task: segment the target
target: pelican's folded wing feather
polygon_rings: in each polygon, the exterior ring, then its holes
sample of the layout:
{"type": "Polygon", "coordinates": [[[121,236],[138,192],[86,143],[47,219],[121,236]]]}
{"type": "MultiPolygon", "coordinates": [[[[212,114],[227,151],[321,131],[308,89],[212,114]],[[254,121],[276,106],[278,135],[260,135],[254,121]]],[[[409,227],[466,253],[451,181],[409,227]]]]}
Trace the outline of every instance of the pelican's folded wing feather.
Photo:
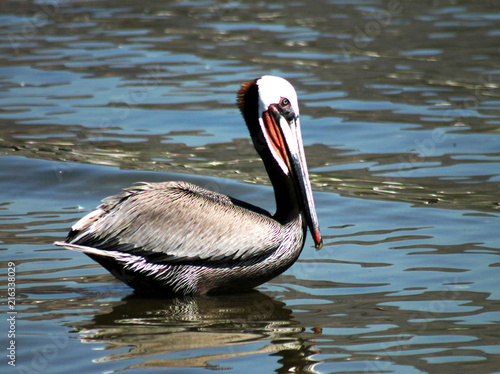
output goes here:
{"type": "Polygon", "coordinates": [[[185,182],[167,182],[165,183],[141,183],[124,190],[120,194],[106,198],[98,208],[84,217],[74,225],[66,240],[67,243],[104,250],[123,252],[146,257],[148,261],[155,263],[172,262],[195,262],[199,260],[206,262],[248,261],[260,259],[271,254],[278,247],[282,240],[278,223],[265,211],[218,193],[208,191],[185,182]]]}

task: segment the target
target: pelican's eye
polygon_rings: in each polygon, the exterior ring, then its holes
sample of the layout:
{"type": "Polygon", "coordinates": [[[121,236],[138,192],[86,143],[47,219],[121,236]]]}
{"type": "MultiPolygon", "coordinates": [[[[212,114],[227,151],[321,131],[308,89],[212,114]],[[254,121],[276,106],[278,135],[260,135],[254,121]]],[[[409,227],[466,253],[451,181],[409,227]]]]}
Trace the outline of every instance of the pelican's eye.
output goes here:
{"type": "Polygon", "coordinates": [[[285,109],[289,109],[291,105],[290,102],[287,98],[281,98],[280,102],[280,106],[285,109]]]}
{"type": "Polygon", "coordinates": [[[294,120],[296,116],[295,115],[294,110],[289,99],[282,97],[280,100],[279,104],[278,109],[282,116],[286,118],[289,122],[292,120],[294,120]]]}

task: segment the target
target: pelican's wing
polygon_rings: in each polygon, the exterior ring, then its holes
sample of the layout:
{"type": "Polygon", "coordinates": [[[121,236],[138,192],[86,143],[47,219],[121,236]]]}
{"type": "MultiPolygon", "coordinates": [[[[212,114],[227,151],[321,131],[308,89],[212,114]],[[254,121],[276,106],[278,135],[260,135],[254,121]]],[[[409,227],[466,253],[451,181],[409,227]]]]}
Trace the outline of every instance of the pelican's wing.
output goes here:
{"type": "Polygon", "coordinates": [[[116,251],[146,257],[148,261],[153,263],[195,261],[200,260],[211,262],[244,261],[267,256],[275,250],[283,240],[279,224],[266,211],[255,209],[249,210],[250,205],[184,182],[167,182],[165,183],[142,183],[127,189],[117,195],[106,198],[98,208],[84,217],[74,225],[65,242],[81,248],[96,248],[101,250],[116,251]]]}

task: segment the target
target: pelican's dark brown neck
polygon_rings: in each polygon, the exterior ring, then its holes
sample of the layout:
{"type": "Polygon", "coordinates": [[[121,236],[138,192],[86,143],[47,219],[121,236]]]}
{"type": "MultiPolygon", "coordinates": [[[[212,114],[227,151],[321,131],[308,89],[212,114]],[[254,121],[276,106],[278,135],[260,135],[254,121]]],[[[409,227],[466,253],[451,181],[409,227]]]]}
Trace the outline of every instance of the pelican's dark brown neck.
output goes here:
{"type": "Polygon", "coordinates": [[[237,103],[247,125],[255,148],[262,159],[270,180],[273,186],[276,200],[276,211],[274,218],[280,223],[285,224],[297,218],[300,213],[300,209],[295,186],[290,176],[285,174],[273,156],[266,141],[259,124],[259,107],[258,103],[259,97],[257,79],[243,84],[241,88],[238,92],[237,103]]]}

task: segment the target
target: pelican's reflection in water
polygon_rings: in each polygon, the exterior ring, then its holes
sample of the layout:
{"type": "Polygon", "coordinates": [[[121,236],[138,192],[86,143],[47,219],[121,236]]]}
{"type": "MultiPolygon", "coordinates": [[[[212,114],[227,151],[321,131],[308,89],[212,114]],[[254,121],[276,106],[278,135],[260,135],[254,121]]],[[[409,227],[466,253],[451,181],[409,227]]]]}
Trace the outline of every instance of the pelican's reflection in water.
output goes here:
{"type": "Polygon", "coordinates": [[[101,358],[97,362],[127,360],[126,368],[207,367],[218,368],[230,366],[218,361],[250,355],[272,353],[283,367],[277,372],[288,372],[288,369],[311,367],[315,363],[311,360],[312,344],[299,337],[304,328],[293,317],[292,312],[281,302],[260,292],[255,291],[243,294],[186,298],[159,299],[135,294],[126,297],[107,314],[96,315],[92,320],[74,327],[80,332],[82,341],[89,343],[105,343],[109,345],[106,351],[114,351],[101,358]]]}

